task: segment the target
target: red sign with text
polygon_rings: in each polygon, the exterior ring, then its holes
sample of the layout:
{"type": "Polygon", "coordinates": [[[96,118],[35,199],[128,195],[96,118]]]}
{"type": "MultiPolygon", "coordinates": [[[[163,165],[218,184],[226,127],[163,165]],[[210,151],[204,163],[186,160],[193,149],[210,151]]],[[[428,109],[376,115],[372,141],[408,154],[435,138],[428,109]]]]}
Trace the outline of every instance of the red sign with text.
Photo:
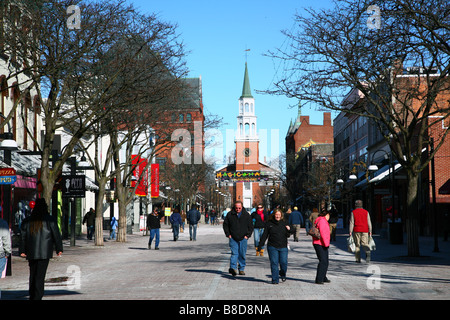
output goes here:
{"type": "MultiPolygon", "coordinates": [[[[136,179],[135,181],[139,182],[139,183],[134,193],[138,196],[146,196],[148,192],[148,170],[146,170],[147,165],[148,163],[147,159],[141,157],[133,154],[132,159],[132,164],[134,168],[133,175],[136,179]]],[[[134,187],[136,182],[132,183],[132,187],[134,187]]]]}
{"type": "Polygon", "coordinates": [[[159,168],[159,164],[151,164],[151,197],[154,198],[158,198],[159,196],[159,175],[160,173],[159,168]]]}

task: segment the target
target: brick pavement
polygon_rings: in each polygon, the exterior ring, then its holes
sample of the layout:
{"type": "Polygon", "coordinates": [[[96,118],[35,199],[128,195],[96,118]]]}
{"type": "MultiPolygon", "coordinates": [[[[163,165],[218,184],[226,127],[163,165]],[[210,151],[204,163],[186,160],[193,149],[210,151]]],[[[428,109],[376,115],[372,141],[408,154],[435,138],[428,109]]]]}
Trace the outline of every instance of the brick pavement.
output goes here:
{"type": "MultiPolygon", "coordinates": [[[[303,231],[299,242],[290,241],[287,281],[276,285],[271,284],[268,257],[256,257],[252,237],[248,245],[246,275],[233,277],[228,272],[230,251],[221,227],[201,224],[198,229],[197,242],[189,241],[188,230],[180,234],[179,241],[173,242],[171,230],[166,226],[162,227],[160,250],[147,250],[148,236],[143,236],[141,232],[128,236],[126,244],[108,240],[103,247],[95,247],[92,240],[78,239],[75,248],[66,243],[63,256],[52,260],[49,266],[44,300],[198,300],[293,300],[448,300],[450,296],[450,242],[439,241],[440,253],[433,252],[433,238],[421,238],[421,254],[425,257],[415,258],[406,258],[406,245],[390,245],[386,239],[375,236],[377,250],[372,253],[372,263],[356,264],[352,254],[346,251],[346,233],[339,234],[330,249],[329,284],[319,285],[314,284],[317,261],[310,239],[303,231]]],[[[27,300],[28,280],[28,264],[14,252],[11,276],[0,280],[1,298],[5,300],[27,300]]]]}

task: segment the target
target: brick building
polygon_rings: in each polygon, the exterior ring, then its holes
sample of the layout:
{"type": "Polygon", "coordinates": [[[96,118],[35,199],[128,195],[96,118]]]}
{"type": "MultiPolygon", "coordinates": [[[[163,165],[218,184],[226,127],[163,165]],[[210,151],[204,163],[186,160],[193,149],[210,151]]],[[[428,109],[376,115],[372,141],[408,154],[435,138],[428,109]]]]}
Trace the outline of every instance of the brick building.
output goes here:
{"type": "Polygon", "coordinates": [[[313,172],[319,172],[315,170],[325,170],[325,163],[329,164],[333,163],[333,128],[330,112],[323,112],[323,124],[311,124],[309,116],[302,116],[300,107],[295,121],[290,124],[285,140],[286,144],[286,186],[291,202],[303,206],[320,206],[317,200],[318,194],[311,194],[311,184],[323,184],[318,181],[313,182],[313,172]]]}
{"type": "MultiPolygon", "coordinates": [[[[361,164],[356,171],[358,179],[352,185],[344,184],[343,189],[350,188],[353,197],[364,199],[366,209],[372,212],[372,218],[375,228],[388,229],[389,222],[405,222],[407,179],[406,171],[397,160],[385,138],[387,131],[382,132],[373,120],[365,120],[368,142],[366,146],[365,157],[355,158],[354,166],[356,162],[361,164]],[[377,164],[379,169],[374,172],[370,172],[366,169],[372,164],[377,164]],[[395,168],[393,176],[391,167],[395,168]]],[[[444,220],[444,213],[450,212],[450,138],[444,135],[448,132],[449,122],[448,115],[436,112],[437,108],[448,111],[450,93],[447,88],[437,93],[435,101],[435,106],[427,120],[429,124],[434,123],[425,134],[424,143],[433,137],[435,146],[443,142],[434,159],[435,165],[435,177],[436,198],[438,217],[438,226],[441,231],[444,220]]],[[[411,92],[420,92],[425,98],[427,90],[425,78],[427,73],[418,72],[415,68],[404,68],[400,67],[401,72],[395,73],[395,84],[398,89],[395,99],[398,103],[394,105],[397,111],[411,114],[418,111],[424,100],[411,92]],[[402,105],[402,101],[408,101],[408,110],[402,105]]],[[[418,203],[420,219],[420,234],[430,234],[434,226],[432,184],[432,168],[430,163],[420,174],[418,190],[418,203]]],[[[348,154],[339,155],[339,143],[336,143],[335,153],[336,159],[348,159],[348,154]]],[[[412,150],[417,149],[417,138],[415,137],[409,142],[412,150]]],[[[344,180],[348,177],[348,166],[352,166],[351,161],[343,171],[345,175],[344,180]]],[[[355,132],[350,132],[345,136],[356,138],[355,132]]],[[[424,156],[431,148],[421,150],[424,156]]],[[[349,201],[347,212],[351,207],[352,201],[349,201]]],[[[364,102],[364,97],[360,97],[360,103],[364,102]]],[[[428,76],[435,77],[431,72],[428,76]]],[[[355,128],[362,129],[357,124],[355,128]]],[[[355,147],[361,144],[357,143],[355,147]]]]}
{"type": "MultiPolygon", "coordinates": [[[[175,175],[177,166],[181,164],[192,165],[183,168],[190,170],[197,170],[199,166],[203,164],[204,148],[204,126],[205,118],[203,109],[202,86],[202,82],[201,77],[182,79],[182,93],[181,98],[176,101],[173,106],[167,107],[159,121],[151,124],[155,132],[156,145],[155,158],[154,162],[160,164],[160,183],[161,195],[168,195],[171,191],[168,187],[174,187],[175,181],[181,182],[175,175]]],[[[203,180],[198,185],[198,192],[205,192],[205,185],[203,180]]],[[[192,194],[191,190],[184,195],[184,200],[192,194]]],[[[162,198],[153,200],[155,204],[165,200],[162,198]]]]}

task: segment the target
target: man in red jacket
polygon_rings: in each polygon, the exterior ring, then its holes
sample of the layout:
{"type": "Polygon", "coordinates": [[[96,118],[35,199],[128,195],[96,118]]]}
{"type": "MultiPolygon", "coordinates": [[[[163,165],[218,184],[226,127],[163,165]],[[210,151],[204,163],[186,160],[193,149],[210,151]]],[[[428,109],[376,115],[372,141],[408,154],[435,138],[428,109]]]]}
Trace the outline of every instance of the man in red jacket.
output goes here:
{"type": "Polygon", "coordinates": [[[370,257],[369,238],[372,233],[372,228],[370,216],[368,211],[362,208],[363,204],[362,200],[355,200],[355,209],[351,212],[349,230],[350,236],[354,235],[353,236],[356,248],[355,253],[355,258],[357,263],[361,263],[361,254],[360,250],[363,246],[366,254],[366,262],[369,263],[370,261],[370,257]]]}

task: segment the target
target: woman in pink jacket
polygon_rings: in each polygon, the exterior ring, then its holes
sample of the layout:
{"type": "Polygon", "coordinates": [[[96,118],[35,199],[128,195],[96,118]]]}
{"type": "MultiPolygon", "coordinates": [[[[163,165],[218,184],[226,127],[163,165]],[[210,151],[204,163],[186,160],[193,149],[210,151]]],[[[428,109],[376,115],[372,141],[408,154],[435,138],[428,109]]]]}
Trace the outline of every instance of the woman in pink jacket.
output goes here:
{"type": "Polygon", "coordinates": [[[320,233],[320,239],[313,236],[313,245],[317,256],[319,260],[319,264],[318,264],[315,282],[317,284],[322,284],[330,282],[326,275],[328,269],[329,259],[328,249],[330,244],[330,229],[328,221],[330,216],[327,211],[323,210],[313,224],[319,229],[320,233]]]}

